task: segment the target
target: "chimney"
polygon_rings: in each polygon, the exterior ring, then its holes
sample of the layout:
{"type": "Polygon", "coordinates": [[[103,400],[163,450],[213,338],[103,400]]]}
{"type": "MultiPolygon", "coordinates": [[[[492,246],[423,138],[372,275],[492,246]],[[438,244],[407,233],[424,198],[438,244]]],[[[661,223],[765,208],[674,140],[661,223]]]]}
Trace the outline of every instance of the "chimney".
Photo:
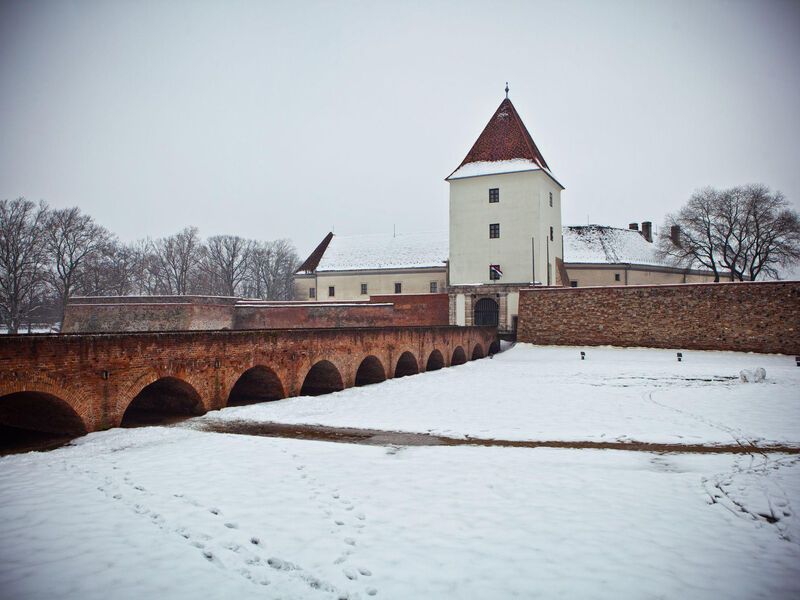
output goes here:
{"type": "Polygon", "coordinates": [[[681,229],[679,225],[672,225],[670,231],[670,237],[673,244],[677,247],[681,247],[681,243],[680,239],[681,229]]]}
{"type": "Polygon", "coordinates": [[[653,242],[652,231],[652,222],[648,221],[641,222],[642,227],[641,234],[647,241],[651,243],[653,242]]]}
{"type": "Polygon", "coordinates": [[[638,231],[639,229],[638,223],[634,222],[629,224],[629,230],[631,230],[638,231]]]}

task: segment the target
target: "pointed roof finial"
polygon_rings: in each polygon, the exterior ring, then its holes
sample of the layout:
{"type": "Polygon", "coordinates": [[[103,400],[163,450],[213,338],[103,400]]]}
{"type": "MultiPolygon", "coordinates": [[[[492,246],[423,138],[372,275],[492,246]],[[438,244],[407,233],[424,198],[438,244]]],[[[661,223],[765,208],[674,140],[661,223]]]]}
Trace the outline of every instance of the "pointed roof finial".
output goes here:
{"type": "Polygon", "coordinates": [[[505,92],[506,94],[506,98],[508,98],[509,88],[508,82],[506,82],[505,92]]]}

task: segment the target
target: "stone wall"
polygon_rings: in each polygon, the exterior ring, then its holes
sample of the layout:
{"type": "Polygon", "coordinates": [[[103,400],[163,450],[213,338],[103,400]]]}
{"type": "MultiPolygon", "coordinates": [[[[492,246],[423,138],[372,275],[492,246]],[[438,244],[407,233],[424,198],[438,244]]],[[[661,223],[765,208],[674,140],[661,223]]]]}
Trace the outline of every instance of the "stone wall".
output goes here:
{"type": "Polygon", "coordinates": [[[68,303],[62,333],[76,333],[214,330],[367,327],[415,326],[448,326],[448,294],[411,294],[401,295],[372,296],[369,301],[330,303],[304,302],[281,302],[198,296],[87,298],[75,298],[68,303]]]}
{"type": "Polygon", "coordinates": [[[608,287],[524,289],[520,294],[518,341],[540,344],[575,345],[603,345],[746,351],[769,353],[800,354],[800,282],[747,282],[733,283],[608,287]]]}
{"type": "Polygon", "coordinates": [[[68,305],[61,331],[65,333],[200,330],[231,329],[234,325],[236,299],[198,296],[168,296],[134,297],[109,297],[74,298],[68,305]]]}

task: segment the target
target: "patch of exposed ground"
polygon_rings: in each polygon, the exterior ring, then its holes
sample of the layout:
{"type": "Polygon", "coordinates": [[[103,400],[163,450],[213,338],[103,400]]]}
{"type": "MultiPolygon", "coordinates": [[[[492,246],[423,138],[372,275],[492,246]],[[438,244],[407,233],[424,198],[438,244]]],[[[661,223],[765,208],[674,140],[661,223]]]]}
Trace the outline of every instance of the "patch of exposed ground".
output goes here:
{"type": "Polygon", "coordinates": [[[531,441],[488,439],[468,437],[458,438],[421,433],[297,424],[288,424],[269,422],[230,421],[206,421],[190,423],[191,427],[202,431],[243,435],[286,438],[372,445],[423,446],[492,446],[536,448],[541,447],[583,449],[602,449],[655,452],[708,453],[726,453],[745,454],[775,452],[800,455],[800,447],[776,444],[764,445],[737,444],[723,445],[679,444],[663,444],[632,441],[605,441],[601,442],[585,441],[531,441]]]}

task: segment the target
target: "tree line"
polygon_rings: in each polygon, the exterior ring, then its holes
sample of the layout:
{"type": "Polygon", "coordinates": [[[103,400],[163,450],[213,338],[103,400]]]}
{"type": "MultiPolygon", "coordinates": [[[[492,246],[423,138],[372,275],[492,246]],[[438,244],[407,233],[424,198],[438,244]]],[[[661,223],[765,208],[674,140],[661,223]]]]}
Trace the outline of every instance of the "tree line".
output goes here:
{"type": "Polygon", "coordinates": [[[62,322],[68,298],[75,296],[175,295],[201,294],[291,301],[293,297],[293,275],[300,262],[293,244],[289,240],[261,241],[230,235],[218,235],[202,240],[196,227],[187,227],[175,234],[155,240],[145,239],[132,243],[123,243],[113,234],[76,208],[52,209],[44,202],[36,203],[20,198],[13,200],[0,200],[0,318],[10,333],[17,333],[25,324],[62,322]]]}
{"type": "Polygon", "coordinates": [[[695,192],[679,212],[667,215],[665,229],[672,232],[671,237],[662,237],[660,248],[662,255],[685,267],[703,267],[712,271],[717,282],[723,277],[732,281],[756,280],[760,277],[778,278],[782,269],[797,263],[800,258],[800,215],[792,210],[781,192],[772,192],[766,185],[753,184],[721,190],[709,187],[695,192]]]}

